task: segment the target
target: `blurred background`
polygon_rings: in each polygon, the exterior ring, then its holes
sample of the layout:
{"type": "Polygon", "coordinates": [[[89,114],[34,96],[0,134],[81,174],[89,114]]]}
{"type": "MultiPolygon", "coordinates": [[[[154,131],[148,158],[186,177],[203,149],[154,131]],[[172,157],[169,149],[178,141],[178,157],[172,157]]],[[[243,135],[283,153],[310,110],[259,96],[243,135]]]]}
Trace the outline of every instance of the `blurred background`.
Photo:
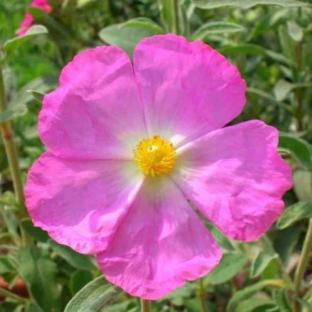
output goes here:
{"type": "MultiPolygon", "coordinates": [[[[226,255],[217,269],[199,282],[189,284],[153,305],[153,311],[236,311],[240,312],[257,311],[295,311],[292,304],[297,301],[297,311],[312,311],[311,262],[308,256],[302,283],[299,290],[294,287],[293,282],[308,228],[308,220],[312,215],[312,53],[312,1],[273,0],[267,1],[161,0],[50,0],[51,12],[45,12],[25,0],[0,0],[0,62],[4,78],[6,109],[0,112],[0,124],[12,124],[18,151],[18,160],[24,182],[29,166],[44,151],[37,134],[37,119],[43,95],[56,86],[60,70],[77,52],[85,48],[106,44],[116,45],[126,50],[131,57],[135,45],[142,38],[156,34],[174,32],[193,40],[203,40],[223,54],[238,66],[248,86],[248,102],[243,113],[234,123],[242,120],[261,119],[281,130],[279,151],[294,169],[294,188],[286,194],[286,211],[266,237],[255,243],[245,244],[229,241],[208,223],[226,255]],[[21,37],[16,35],[26,11],[33,17],[33,26],[21,37]],[[259,3],[271,3],[280,5],[253,5],[259,3]]],[[[56,312],[61,311],[108,311],[140,311],[139,301],[112,288],[102,279],[93,259],[77,254],[68,248],[55,243],[42,231],[33,227],[31,221],[20,212],[20,202],[14,197],[12,180],[2,139],[0,141],[0,311],[56,312]]]]}

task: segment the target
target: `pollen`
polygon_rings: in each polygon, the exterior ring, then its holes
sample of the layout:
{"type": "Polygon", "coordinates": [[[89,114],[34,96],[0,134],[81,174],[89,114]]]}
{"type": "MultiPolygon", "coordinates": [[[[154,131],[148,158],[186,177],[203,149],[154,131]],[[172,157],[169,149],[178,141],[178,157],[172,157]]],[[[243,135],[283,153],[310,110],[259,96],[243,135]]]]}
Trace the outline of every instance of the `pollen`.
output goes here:
{"type": "Polygon", "coordinates": [[[142,172],[147,176],[155,177],[160,176],[167,175],[173,170],[176,160],[176,152],[174,146],[169,141],[162,139],[160,136],[156,135],[153,137],[141,140],[136,147],[134,151],[134,159],[137,165],[142,172]]]}

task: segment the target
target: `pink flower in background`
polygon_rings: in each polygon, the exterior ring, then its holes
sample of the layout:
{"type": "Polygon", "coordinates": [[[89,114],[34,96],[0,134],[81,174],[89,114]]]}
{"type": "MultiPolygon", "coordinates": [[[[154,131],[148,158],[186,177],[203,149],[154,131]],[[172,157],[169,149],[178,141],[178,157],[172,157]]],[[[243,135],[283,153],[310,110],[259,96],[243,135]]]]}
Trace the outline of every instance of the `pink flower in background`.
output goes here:
{"type": "MultiPolygon", "coordinates": [[[[26,12],[25,16],[23,20],[20,25],[18,32],[17,30],[17,35],[22,37],[33,24],[34,20],[32,16],[29,12],[26,12]]],[[[41,10],[47,12],[45,13],[49,13],[52,11],[52,7],[49,5],[48,0],[32,0],[30,7],[31,5],[31,7],[41,9],[41,10]]]]}
{"type": "Polygon", "coordinates": [[[53,239],[82,253],[95,254],[105,278],[133,295],[148,299],[161,298],[187,281],[198,279],[212,270],[221,259],[221,251],[194,209],[198,211],[230,238],[243,241],[255,241],[268,230],[284,209],[282,196],[291,186],[291,170],[277,153],[278,131],[257,119],[222,128],[242,112],[245,102],[245,84],[236,68],[216,51],[201,42],[188,42],[182,37],[171,35],[148,37],[135,47],[133,65],[126,53],[116,47],[101,46],[81,52],[62,71],[57,89],[45,96],[39,119],[40,136],[47,149],[30,170],[25,191],[28,210],[35,225],[47,231],[53,239]]]}

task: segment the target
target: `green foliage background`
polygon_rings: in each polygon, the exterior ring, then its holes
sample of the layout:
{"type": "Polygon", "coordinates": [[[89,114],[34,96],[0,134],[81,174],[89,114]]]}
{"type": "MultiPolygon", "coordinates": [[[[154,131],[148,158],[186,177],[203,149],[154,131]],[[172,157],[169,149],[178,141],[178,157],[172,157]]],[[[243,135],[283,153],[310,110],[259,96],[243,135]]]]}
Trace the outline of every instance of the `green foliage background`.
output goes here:
{"type": "MultiPolygon", "coordinates": [[[[0,124],[9,121],[13,123],[19,154],[19,162],[24,180],[31,163],[44,151],[37,134],[37,119],[42,95],[55,87],[60,69],[81,49],[104,44],[115,44],[125,49],[131,55],[134,46],[141,38],[160,33],[177,32],[192,40],[201,39],[217,49],[238,66],[248,85],[248,102],[242,115],[235,122],[250,119],[261,119],[280,129],[280,152],[294,169],[294,188],[284,196],[287,206],[286,211],[267,235],[256,243],[242,244],[225,239],[212,225],[207,224],[224,250],[225,256],[217,269],[199,282],[189,283],[166,298],[153,304],[153,311],[227,311],[231,312],[294,311],[312,311],[312,299],[310,250],[307,251],[305,272],[297,292],[293,281],[300,259],[304,242],[308,227],[308,219],[312,217],[312,56],[312,6],[310,1],[274,0],[261,1],[251,0],[160,0],[50,0],[54,12],[50,16],[37,9],[30,10],[38,25],[23,39],[13,39],[29,3],[25,0],[0,1],[0,61],[2,65],[5,81],[7,109],[0,113],[0,124]],[[260,5],[272,3],[281,5],[260,5]]],[[[2,140],[0,142],[0,288],[0,311],[55,312],[140,311],[139,302],[107,284],[101,277],[93,258],[77,254],[68,248],[55,243],[42,231],[33,227],[30,220],[19,213],[20,207],[14,196],[12,182],[2,140]]]]}

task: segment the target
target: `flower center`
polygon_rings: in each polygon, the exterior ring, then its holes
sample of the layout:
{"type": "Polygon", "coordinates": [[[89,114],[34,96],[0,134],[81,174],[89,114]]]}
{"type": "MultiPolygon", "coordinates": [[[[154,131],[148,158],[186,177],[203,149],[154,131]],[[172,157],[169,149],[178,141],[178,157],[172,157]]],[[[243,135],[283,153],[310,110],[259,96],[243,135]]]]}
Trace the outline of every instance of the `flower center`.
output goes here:
{"type": "Polygon", "coordinates": [[[176,153],[174,148],[172,144],[168,141],[161,138],[161,137],[157,135],[150,138],[141,140],[136,147],[134,151],[134,158],[140,170],[147,176],[152,176],[152,177],[164,175],[168,175],[172,170],[175,164],[176,160],[176,153]]]}

